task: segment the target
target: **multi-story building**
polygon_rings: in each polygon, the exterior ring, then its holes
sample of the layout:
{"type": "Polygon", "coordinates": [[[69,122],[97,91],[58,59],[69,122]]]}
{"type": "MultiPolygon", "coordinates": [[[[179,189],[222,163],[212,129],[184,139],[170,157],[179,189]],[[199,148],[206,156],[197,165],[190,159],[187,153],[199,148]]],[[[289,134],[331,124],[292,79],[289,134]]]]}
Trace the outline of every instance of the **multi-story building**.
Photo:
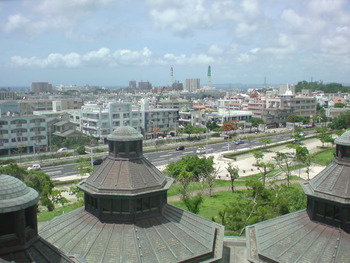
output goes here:
{"type": "Polygon", "coordinates": [[[32,92],[38,93],[45,92],[51,92],[52,90],[52,84],[51,84],[47,82],[34,82],[31,84],[31,88],[32,92]]]}
{"type": "Polygon", "coordinates": [[[36,99],[18,101],[18,102],[20,106],[20,114],[23,115],[33,114],[34,111],[61,111],[75,109],[80,109],[84,102],[82,98],[61,98],[57,99],[40,99],[34,100],[36,99]]]}
{"type": "Polygon", "coordinates": [[[42,150],[46,148],[48,144],[47,133],[47,122],[46,124],[47,117],[43,116],[15,116],[12,115],[8,116],[2,116],[0,119],[0,155],[10,155],[17,152],[21,151],[26,153],[35,152],[42,150]]]}
{"type": "Polygon", "coordinates": [[[312,97],[297,97],[293,95],[278,95],[280,96],[270,97],[266,98],[266,100],[256,100],[258,101],[248,103],[248,109],[254,113],[254,117],[261,118],[263,119],[267,127],[275,127],[284,126],[287,121],[287,117],[290,115],[295,115],[304,117],[308,117],[315,116],[317,103],[316,102],[316,98],[312,97]]]}
{"type": "Polygon", "coordinates": [[[1,90],[0,88],[0,100],[13,100],[17,99],[17,95],[16,92],[10,90],[9,88],[7,89],[2,88],[1,90]]]}
{"type": "Polygon", "coordinates": [[[183,111],[186,110],[190,110],[188,109],[192,108],[192,103],[190,100],[177,98],[178,99],[160,99],[157,103],[157,108],[166,109],[178,109],[183,111]]]}
{"type": "Polygon", "coordinates": [[[186,91],[191,92],[196,92],[200,87],[200,79],[186,79],[186,91]]]}
{"type": "Polygon", "coordinates": [[[148,138],[153,138],[159,135],[165,135],[172,131],[176,131],[178,129],[179,109],[150,109],[142,111],[144,117],[143,121],[144,125],[144,135],[148,138]]]}
{"type": "Polygon", "coordinates": [[[129,81],[129,88],[132,89],[136,89],[137,87],[137,82],[135,81],[129,81]]]}
{"type": "Polygon", "coordinates": [[[151,90],[152,88],[152,84],[150,82],[146,81],[142,81],[138,83],[138,88],[141,90],[151,90]]]}
{"type": "Polygon", "coordinates": [[[91,135],[99,139],[103,140],[108,134],[112,133],[114,129],[118,127],[127,125],[132,127],[140,131],[142,127],[142,116],[139,110],[132,110],[132,103],[106,103],[101,105],[93,104],[89,104],[82,106],[80,111],[71,111],[71,121],[77,123],[83,133],[87,135],[91,135]]]}

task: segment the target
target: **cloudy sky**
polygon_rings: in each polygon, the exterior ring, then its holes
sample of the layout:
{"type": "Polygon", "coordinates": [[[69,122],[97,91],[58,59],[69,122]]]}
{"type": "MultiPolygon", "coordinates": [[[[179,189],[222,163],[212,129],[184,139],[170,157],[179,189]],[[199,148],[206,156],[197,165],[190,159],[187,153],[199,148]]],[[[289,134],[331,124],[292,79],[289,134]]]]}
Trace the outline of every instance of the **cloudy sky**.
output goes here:
{"type": "Polygon", "coordinates": [[[0,0],[0,87],[29,86],[33,82],[45,81],[57,85],[61,84],[70,85],[127,86],[129,80],[150,81],[154,86],[170,84],[170,67],[174,68],[174,79],[183,82],[187,78],[200,78],[203,85],[207,83],[207,67],[211,64],[213,84],[239,83],[248,84],[263,84],[265,76],[267,84],[296,83],[302,80],[346,83],[350,83],[350,0],[134,0],[0,0]]]}

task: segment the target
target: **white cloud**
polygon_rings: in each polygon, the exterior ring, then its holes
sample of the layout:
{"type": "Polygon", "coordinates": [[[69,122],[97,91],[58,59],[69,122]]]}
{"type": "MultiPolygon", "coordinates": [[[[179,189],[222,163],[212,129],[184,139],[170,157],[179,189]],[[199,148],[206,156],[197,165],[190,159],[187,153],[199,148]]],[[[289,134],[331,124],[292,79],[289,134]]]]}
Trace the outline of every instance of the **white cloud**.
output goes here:
{"type": "Polygon", "coordinates": [[[16,14],[8,16],[8,21],[7,21],[4,26],[4,31],[6,32],[10,32],[15,31],[19,29],[21,30],[28,24],[29,20],[29,19],[25,17],[20,14],[16,14]]]}

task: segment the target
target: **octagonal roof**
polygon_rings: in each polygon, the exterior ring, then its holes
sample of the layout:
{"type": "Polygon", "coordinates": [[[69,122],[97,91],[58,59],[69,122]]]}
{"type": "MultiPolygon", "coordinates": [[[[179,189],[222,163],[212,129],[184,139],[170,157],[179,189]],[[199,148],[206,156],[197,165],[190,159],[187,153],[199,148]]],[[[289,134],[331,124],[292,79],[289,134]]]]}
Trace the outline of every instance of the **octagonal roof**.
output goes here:
{"type": "Polygon", "coordinates": [[[111,141],[129,141],[142,140],[144,136],[135,129],[129,126],[121,126],[116,129],[109,135],[107,137],[108,140],[111,141]]]}
{"type": "Polygon", "coordinates": [[[335,143],[335,144],[347,146],[350,146],[350,131],[347,131],[344,133],[334,141],[335,143]]]}
{"type": "Polygon", "coordinates": [[[0,213],[6,213],[21,210],[36,204],[39,200],[39,196],[37,192],[33,189],[29,187],[23,182],[16,178],[8,175],[0,174],[0,213]]]}

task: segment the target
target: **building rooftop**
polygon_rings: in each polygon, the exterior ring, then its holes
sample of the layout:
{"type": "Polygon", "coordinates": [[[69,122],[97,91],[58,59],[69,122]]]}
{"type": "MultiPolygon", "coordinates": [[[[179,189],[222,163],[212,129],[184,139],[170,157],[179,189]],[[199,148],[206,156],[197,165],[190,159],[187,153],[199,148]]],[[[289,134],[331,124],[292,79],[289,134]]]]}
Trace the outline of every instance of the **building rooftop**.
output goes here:
{"type": "Polygon", "coordinates": [[[279,217],[269,220],[247,227],[246,231],[247,235],[248,259],[253,263],[276,262],[292,263],[301,262],[316,262],[320,263],[339,262],[348,262],[350,257],[349,243],[350,241],[350,234],[336,227],[333,227],[310,220],[307,212],[304,210],[298,212],[279,217]]]}
{"type": "Polygon", "coordinates": [[[223,227],[199,216],[170,205],[166,205],[161,215],[145,218],[138,221],[134,224],[116,223],[104,223],[98,220],[98,218],[89,213],[82,208],[55,218],[47,225],[40,230],[40,235],[48,241],[54,244],[67,255],[80,255],[87,262],[133,262],[137,263],[142,262],[146,263],[183,262],[195,262],[190,260],[206,254],[212,258],[206,262],[211,262],[219,259],[212,256],[213,247],[216,250],[222,250],[223,231],[223,227]]]}
{"type": "Polygon", "coordinates": [[[8,175],[0,174],[0,213],[6,213],[21,210],[31,206],[37,203],[39,199],[38,193],[33,189],[28,187],[25,183],[14,177],[8,175]]]}

